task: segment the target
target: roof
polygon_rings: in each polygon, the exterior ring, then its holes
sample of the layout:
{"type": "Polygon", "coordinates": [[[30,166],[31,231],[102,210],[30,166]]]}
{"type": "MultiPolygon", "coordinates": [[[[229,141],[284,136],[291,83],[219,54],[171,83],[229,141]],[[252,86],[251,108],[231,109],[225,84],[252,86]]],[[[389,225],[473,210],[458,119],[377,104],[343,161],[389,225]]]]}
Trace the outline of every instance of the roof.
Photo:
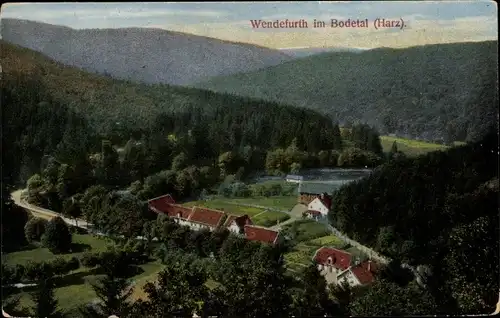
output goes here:
{"type": "Polygon", "coordinates": [[[148,207],[152,210],[158,213],[168,213],[166,212],[169,206],[169,204],[175,203],[175,201],[171,196],[170,194],[168,194],[148,200],[148,207]]]}
{"type": "Polygon", "coordinates": [[[325,265],[328,264],[328,259],[331,258],[331,264],[336,268],[342,270],[346,270],[351,264],[351,254],[341,250],[333,248],[327,247],[322,247],[316,251],[313,259],[316,263],[325,265]]]}
{"type": "MultiPolygon", "coordinates": [[[[362,285],[367,284],[373,282],[374,278],[373,271],[369,270],[368,271],[368,267],[369,261],[365,261],[351,268],[351,272],[355,275],[362,285]]],[[[372,262],[370,266],[374,265],[373,264],[372,262]]]]}
{"type": "Polygon", "coordinates": [[[228,227],[233,223],[231,222],[235,221],[238,227],[242,228],[246,225],[252,225],[253,223],[248,215],[236,216],[238,215],[229,215],[225,223],[225,227],[228,227]]]}
{"type": "Polygon", "coordinates": [[[266,228],[250,225],[245,225],[244,230],[246,239],[254,241],[258,241],[267,243],[274,244],[278,238],[279,232],[271,230],[266,228]]]}
{"type": "Polygon", "coordinates": [[[221,211],[200,207],[194,207],[193,212],[190,216],[189,221],[203,224],[208,225],[213,227],[217,227],[220,223],[225,213],[221,211]]]}
{"type": "Polygon", "coordinates": [[[297,175],[288,175],[287,174],[286,179],[303,180],[303,176],[297,175]]]}
{"type": "Polygon", "coordinates": [[[176,204],[169,204],[167,208],[165,213],[170,217],[179,217],[183,219],[188,219],[193,212],[193,209],[191,208],[176,204]]]}
{"type": "Polygon", "coordinates": [[[330,199],[325,197],[326,198],[322,198],[318,197],[316,198],[312,201],[308,204],[310,204],[315,201],[317,200],[318,201],[322,204],[325,208],[330,209],[330,199]]]}
{"type": "Polygon", "coordinates": [[[308,182],[301,182],[298,191],[301,194],[312,194],[319,195],[325,193],[331,195],[335,189],[335,185],[326,183],[308,182]]]}

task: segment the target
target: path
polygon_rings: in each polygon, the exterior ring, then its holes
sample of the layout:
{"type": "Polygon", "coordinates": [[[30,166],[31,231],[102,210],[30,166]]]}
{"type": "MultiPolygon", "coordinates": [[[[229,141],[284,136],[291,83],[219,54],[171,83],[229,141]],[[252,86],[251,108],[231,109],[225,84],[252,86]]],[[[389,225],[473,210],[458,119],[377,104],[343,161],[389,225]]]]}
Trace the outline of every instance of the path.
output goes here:
{"type": "MultiPolygon", "coordinates": [[[[23,190],[18,190],[11,193],[11,197],[14,199],[15,204],[28,210],[35,214],[51,218],[56,217],[60,217],[68,224],[79,228],[84,229],[97,235],[104,236],[109,236],[104,233],[94,231],[91,224],[82,219],[72,219],[64,217],[61,213],[39,207],[28,203],[20,197],[23,190]]],[[[141,240],[148,240],[142,236],[137,236],[136,239],[141,240]]],[[[158,240],[156,237],[151,240],[156,241],[158,240]]],[[[122,238],[125,236],[121,235],[118,237],[122,238]]]]}

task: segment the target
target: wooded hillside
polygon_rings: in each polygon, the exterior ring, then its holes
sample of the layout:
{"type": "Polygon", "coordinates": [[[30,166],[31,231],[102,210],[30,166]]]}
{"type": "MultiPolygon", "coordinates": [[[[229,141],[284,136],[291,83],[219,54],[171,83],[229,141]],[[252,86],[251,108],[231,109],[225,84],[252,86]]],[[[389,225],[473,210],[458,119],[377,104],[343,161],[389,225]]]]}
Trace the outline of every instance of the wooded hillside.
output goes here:
{"type": "Polygon", "coordinates": [[[228,92],[301,106],[321,111],[334,117],[342,123],[364,121],[377,127],[383,134],[394,133],[402,137],[431,140],[462,141],[479,137],[484,133],[489,124],[497,121],[498,88],[497,75],[498,41],[428,45],[401,49],[381,48],[358,53],[344,52],[326,53],[295,60],[257,71],[216,78],[198,84],[197,87],[205,88],[220,92],[228,92]]]}

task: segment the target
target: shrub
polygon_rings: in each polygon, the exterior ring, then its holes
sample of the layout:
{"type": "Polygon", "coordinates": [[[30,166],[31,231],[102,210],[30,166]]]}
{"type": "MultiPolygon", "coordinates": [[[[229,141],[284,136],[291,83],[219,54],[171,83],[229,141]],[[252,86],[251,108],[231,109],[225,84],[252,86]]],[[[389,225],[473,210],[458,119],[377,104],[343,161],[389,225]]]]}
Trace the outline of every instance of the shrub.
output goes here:
{"type": "Polygon", "coordinates": [[[42,244],[55,254],[69,252],[71,246],[72,240],[72,235],[67,225],[62,218],[56,217],[48,222],[46,228],[45,233],[42,237],[42,244]]]}
{"type": "Polygon", "coordinates": [[[33,217],[26,222],[24,229],[26,240],[31,243],[31,242],[36,241],[40,241],[41,238],[45,231],[46,226],[48,222],[48,221],[42,218],[34,217],[33,217]]]}
{"type": "Polygon", "coordinates": [[[80,259],[80,261],[83,266],[91,268],[96,266],[98,265],[100,260],[99,258],[99,254],[95,253],[85,252],[80,259]]]}

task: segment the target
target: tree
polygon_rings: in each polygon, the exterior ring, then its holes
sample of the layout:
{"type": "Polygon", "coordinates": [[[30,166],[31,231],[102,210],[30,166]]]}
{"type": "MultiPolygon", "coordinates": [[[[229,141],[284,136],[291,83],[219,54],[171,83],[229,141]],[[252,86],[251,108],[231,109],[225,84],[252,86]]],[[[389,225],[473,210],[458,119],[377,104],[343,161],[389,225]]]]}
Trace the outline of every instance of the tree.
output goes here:
{"type": "Polygon", "coordinates": [[[69,252],[72,242],[72,235],[67,225],[64,220],[60,217],[55,217],[48,222],[45,231],[44,235],[42,237],[42,244],[50,250],[53,254],[64,253],[69,252]]]}
{"type": "Polygon", "coordinates": [[[43,234],[44,234],[48,221],[45,219],[36,217],[32,217],[28,222],[26,222],[24,229],[25,236],[27,241],[30,242],[36,241],[40,241],[43,234]]]}
{"type": "Polygon", "coordinates": [[[80,195],[76,195],[67,199],[63,202],[63,209],[62,213],[67,217],[73,219],[75,222],[75,224],[78,228],[78,219],[83,215],[80,202],[80,198],[82,197],[81,193],[80,195]]]}
{"type": "Polygon", "coordinates": [[[315,264],[311,264],[303,270],[300,275],[301,287],[299,294],[294,305],[294,309],[296,312],[295,316],[308,317],[322,317],[325,315],[337,315],[340,313],[328,295],[326,279],[320,274],[315,264]]]}
{"type": "Polygon", "coordinates": [[[416,284],[412,283],[406,287],[401,287],[395,284],[382,279],[374,282],[366,293],[355,298],[351,303],[351,314],[354,316],[387,316],[416,315],[428,315],[436,312],[437,306],[429,293],[419,288],[416,284]]]}
{"type": "Polygon", "coordinates": [[[81,309],[82,313],[87,317],[97,318],[98,317],[106,318],[115,315],[119,317],[123,317],[128,315],[132,305],[128,300],[133,292],[133,290],[127,280],[123,278],[114,277],[113,273],[108,273],[105,277],[101,278],[98,283],[92,285],[92,287],[101,302],[94,306],[88,306],[81,309]]]}
{"type": "Polygon", "coordinates": [[[138,304],[139,308],[138,310],[143,316],[152,317],[187,316],[191,317],[195,311],[199,309],[198,302],[204,300],[208,292],[208,288],[204,284],[207,276],[201,271],[197,271],[189,270],[189,264],[180,258],[167,263],[165,269],[158,274],[158,279],[156,284],[149,282],[144,286],[144,290],[147,294],[147,301],[138,304]]]}
{"type": "Polygon", "coordinates": [[[187,167],[188,165],[188,159],[187,155],[183,152],[181,152],[181,153],[174,157],[172,161],[172,164],[171,169],[176,172],[177,172],[187,167]]]}
{"type": "Polygon", "coordinates": [[[32,300],[35,305],[33,309],[34,315],[36,317],[61,317],[63,316],[61,312],[58,308],[58,303],[55,297],[54,292],[54,287],[53,282],[51,278],[45,278],[47,279],[42,279],[38,282],[37,291],[31,294],[32,300]]]}

